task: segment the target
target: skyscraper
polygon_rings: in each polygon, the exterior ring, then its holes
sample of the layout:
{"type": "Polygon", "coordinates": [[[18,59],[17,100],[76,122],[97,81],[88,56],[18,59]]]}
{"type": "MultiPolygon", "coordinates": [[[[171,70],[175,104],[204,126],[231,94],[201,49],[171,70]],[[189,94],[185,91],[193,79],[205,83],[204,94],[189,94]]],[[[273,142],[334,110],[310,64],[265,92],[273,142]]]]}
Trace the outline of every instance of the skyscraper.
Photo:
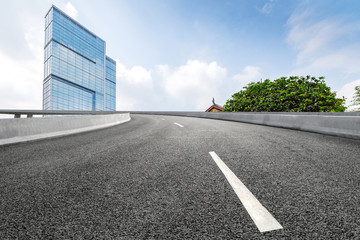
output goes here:
{"type": "Polygon", "coordinates": [[[116,62],[106,55],[106,42],[88,30],[69,16],[53,5],[45,16],[45,37],[44,60],[43,102],[43,110],[76,110],[99,111],[99,110],[112,111],[116,111],[116,62]]]}

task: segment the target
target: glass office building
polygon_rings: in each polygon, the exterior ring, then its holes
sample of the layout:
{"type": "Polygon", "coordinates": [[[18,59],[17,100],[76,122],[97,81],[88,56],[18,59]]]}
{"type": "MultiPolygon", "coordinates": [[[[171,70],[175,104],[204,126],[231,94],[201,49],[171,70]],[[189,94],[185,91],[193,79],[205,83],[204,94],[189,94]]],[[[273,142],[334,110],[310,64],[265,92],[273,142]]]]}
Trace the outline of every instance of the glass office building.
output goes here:
{"type": "Polygon", "coordinates": [[[105,55],[106,51],[106,43],[101,39],[74,20],[56,7],[52,6],[46,15],[45,20],[45,37],[44,60],[43,102],[43,110],[76,110],[99,111],[116,111],[116,62],[112,59],[105,55]]]}

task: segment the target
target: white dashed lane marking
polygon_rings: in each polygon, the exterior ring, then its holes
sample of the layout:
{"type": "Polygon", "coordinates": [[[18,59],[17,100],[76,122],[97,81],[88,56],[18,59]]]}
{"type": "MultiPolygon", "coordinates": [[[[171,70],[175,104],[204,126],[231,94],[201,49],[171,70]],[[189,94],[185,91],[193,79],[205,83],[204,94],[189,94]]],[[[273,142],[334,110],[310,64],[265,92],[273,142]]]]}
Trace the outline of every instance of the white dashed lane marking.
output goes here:
{"type": "Polygon", "coordinates": [[[217,165],[223,173],[240,200],[252,219],[260,232],[265,232],[284,228],[280,224],[271,214],[256,198],[247,188],[237,177],[218,156],[215,152],[209,152],[211,156],[217,165]]]}
{"type": "Polygon", "coordinates": [[[180,127],[184,127],[184,126],[178,123],[174,122],[174,124],[179,126],[180,127]]]}

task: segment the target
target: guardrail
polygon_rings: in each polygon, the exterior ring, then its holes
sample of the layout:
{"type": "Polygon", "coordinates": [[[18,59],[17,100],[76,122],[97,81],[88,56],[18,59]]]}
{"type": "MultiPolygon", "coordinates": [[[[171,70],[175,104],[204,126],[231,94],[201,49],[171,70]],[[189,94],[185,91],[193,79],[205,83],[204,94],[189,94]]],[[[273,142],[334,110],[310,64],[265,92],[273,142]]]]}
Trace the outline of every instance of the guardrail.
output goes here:
{"type": "Polygon", "coordinates": [[[140,114],[163,115],[173,116],[194,117],[242,122],[277,127],[285,128],[331,135],[356,139],[360,139],[360,112],[187,112],[165,111],[130,111],[130,114],[140,114]]]}
{"type": "Polygon", "coordinates": [[[0,146],[5,145],[42,139],[62,136],[95,130],[113,126],[130,121],[130,113],[121,113],[113,111],[99,111],[95,112],[85,111],[53,111],[31,110],[0,110],[0,114],[14,114],[16,118],[10,119],[0,119],[0,146]],[[32,118],[32,115],[37,115],[56,115],[60,117],[48,117],[32,118]],[[21,118],[17,117],[22,114],[26,114],[30,118],[21,118]]]}
{"type": "Polygon", "coordinates": [[[286,128],[338,136],[356,139],[360,139],[360,112],[292,112],[200,112],[194,111],[190,112],[180,111],[66,111],[44,110],[0,110],[0,114],[14,114],[15,118],[19,118],[22,114],[30,118],[34,115],[102,115],[127,113],[134,114],[163,115],[173,116],[192,117],[234,121],[286,128]]]}
{"type": "MultiPolygon", "coordinates": [[[[35,115],[99,115],[114,114],[119,113],[119,112],[113,111],[79,111],[51,110],[24,110],[4,109],[0,109],[0,114],[14,114],[14,118],[20,118],[22,114],[27,116],[27,118],[32,118],[34,114],[35,115]]],[[[121,112],[121,113],[125,113],[123,112],[121,112]]]]}

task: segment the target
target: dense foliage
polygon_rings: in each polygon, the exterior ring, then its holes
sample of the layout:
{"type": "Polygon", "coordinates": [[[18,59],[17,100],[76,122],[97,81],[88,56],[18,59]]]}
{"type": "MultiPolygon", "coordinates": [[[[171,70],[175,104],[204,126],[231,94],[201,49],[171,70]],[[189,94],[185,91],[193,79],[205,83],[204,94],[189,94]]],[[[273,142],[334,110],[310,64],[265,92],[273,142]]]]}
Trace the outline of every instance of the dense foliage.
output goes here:
{"type": "Polygon", "coordinates": [[[355,93],[353,97],[352,104],[352,106],[357,106],[359,107],[355,110],[360,110],[360,86],[356,86],[355,89],[355,93]]]}
{"type": "Polygon", "coordinates": [[[344,106],[345,100],[344,98],[336,98],[336,93],[331,91],[329,87],[325,84],[324,77],[317,78],[308,76],[306,77],[284,77],[271,81],[268,79],[264,81],[249,84],[242,90],[236,93],[228,100],[224,106],[225,111],[229,111],[236,112],[240,111],[255,112],[272,112],[270,111],[279,112],[291,111],[298,112],[343,112],[347,108],[344,106]]]}

